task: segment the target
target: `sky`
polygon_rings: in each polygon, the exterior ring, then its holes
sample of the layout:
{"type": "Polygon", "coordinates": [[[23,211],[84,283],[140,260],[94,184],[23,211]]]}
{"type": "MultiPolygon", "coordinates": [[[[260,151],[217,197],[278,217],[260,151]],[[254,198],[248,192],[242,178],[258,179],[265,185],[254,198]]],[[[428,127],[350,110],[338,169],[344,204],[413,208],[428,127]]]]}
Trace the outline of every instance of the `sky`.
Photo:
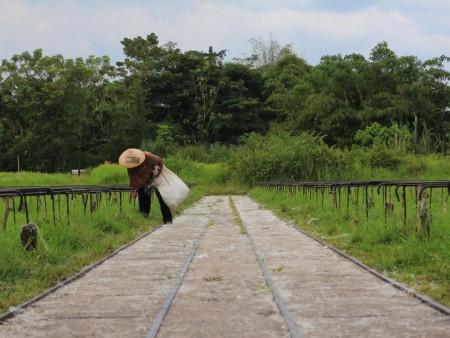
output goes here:
{"type": "Polygon", "coordinates": [[[386,41],[389,47],[398,56],[412,55],[423,61],[443,55],[450,56],[450,0],[226,0],[0,0],[0,60],[9,59],[14,55],[41,49],[46,56],[60,54],[65,58],[96,56],[110,56],[112,64],[125,58],[121,41],[125,38],[145,37],[153,32],[157,35],[160,43],[174,42],[184,52],[190,50],[207,52],[211,45],[215,51],[226,50],[226,61],[248,57],[253,53],[250,39],[261,39],[266,42],[271,38],[283,46],[290,44],[297,55],[303,58],[311,65],[318,65],[321,57],[327,55],[348,55],[354,53],[361,54],[368,59],[371,51],[379,42],[386,41]]]}

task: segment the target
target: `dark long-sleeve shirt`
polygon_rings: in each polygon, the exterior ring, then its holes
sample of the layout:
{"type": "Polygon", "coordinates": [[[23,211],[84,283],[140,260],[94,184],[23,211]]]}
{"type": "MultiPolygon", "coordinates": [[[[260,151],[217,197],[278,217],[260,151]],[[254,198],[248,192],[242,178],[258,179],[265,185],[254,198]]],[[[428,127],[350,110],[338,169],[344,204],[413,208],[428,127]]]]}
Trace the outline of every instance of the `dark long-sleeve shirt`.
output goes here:
{"type": "Polygon", "coordinates": [[[161,158],[149,152],[144,151],[145,159],[143,163],[135,168],[131,168],[127,169],[130,180],[130,187],[135,188],[139,188],[144,186],[154,176],[152,171],[155,169],[155,165],[159,166],[158,174],[155,177],[159,175],[163,166],[163,162],[161,158]]]}

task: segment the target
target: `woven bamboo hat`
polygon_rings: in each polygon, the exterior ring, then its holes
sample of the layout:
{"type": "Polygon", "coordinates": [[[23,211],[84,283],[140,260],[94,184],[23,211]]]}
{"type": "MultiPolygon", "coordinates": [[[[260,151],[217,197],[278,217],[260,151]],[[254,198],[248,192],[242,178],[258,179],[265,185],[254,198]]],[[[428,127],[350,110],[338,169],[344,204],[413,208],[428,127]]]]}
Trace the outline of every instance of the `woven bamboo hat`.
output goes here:
{"type": "Polygon", "coordinates": [[[133,148],[129,148],[122,153],[119,158],[119,165],[126,168],[133,168],[138,166],[143,163],[145,159],[145,155],[144,152],[138,149],[133,148]]]}

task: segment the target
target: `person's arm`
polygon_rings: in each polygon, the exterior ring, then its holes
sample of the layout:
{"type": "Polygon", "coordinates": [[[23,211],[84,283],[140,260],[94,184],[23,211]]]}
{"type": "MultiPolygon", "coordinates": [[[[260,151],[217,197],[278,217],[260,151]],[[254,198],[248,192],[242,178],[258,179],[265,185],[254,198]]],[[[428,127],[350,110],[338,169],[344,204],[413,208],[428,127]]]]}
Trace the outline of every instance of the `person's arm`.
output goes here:
{"type": "Polygon", "coordinates": [[[158,156],[152,153],[145,151],[144,152],[146,156],[146,162],[149,167],[150,165],[152,178],[153,179],[159,176],[162,170],[164,164],[162,159],[158,156]]]}
{"type": "Polygon", "coordinates": [[[132,199],[136,199],[138,190],[137,188],[131,187],[130,190],[130,196],[132,199]]]}
{"type": "Polygon", "coordinates": [[[130,190],[130,196],[133,200],[134,199],[137,197],[138,188],[136,185],[136,177],[138,172],[135,167],[127,170],[128,171],[130,190]]]}

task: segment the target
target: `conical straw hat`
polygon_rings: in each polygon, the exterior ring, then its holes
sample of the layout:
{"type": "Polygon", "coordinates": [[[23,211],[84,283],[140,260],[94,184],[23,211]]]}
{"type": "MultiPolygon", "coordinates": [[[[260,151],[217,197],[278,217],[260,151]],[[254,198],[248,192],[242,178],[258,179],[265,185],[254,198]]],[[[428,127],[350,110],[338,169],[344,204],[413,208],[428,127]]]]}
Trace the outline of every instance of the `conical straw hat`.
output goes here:
{"type": "Polygon", "coordinates": [[[139,150],[140,149],[129,148],[120,155],[119,160],[119,165],[126,168],[133,168],[138,166],[143,163],[145,159],[145,155],[143,151],[139,150]]]}

